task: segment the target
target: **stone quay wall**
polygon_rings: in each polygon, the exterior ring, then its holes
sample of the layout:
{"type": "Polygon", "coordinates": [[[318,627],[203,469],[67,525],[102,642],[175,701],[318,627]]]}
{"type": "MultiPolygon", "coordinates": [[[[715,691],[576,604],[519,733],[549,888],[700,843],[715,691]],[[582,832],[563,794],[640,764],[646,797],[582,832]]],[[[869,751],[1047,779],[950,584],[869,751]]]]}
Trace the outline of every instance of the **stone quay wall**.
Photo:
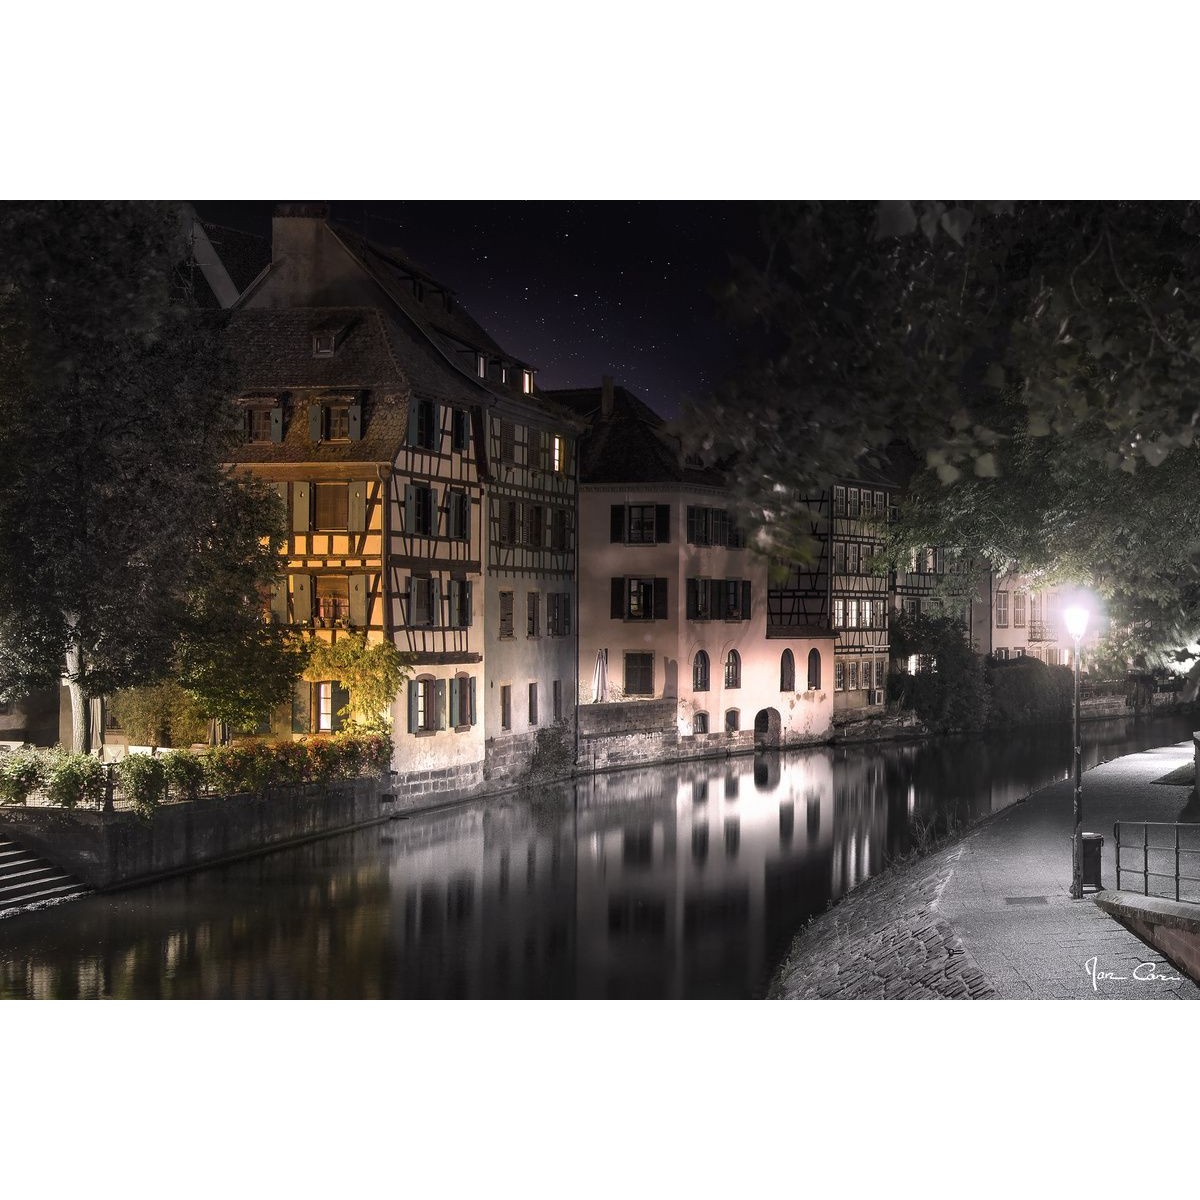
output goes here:
{"type": "Polygon", "coordinates": [[[212,797],[161,806],[148,819],[126,811],[66,810],[48,807],[0,807],[0,836],[6,834],[91,887],[102,890],[197,868],[385,820],[393,816],[395,801],[375,777],[333,784],[273,790],[266,799],[250,796],[212,797]]]}

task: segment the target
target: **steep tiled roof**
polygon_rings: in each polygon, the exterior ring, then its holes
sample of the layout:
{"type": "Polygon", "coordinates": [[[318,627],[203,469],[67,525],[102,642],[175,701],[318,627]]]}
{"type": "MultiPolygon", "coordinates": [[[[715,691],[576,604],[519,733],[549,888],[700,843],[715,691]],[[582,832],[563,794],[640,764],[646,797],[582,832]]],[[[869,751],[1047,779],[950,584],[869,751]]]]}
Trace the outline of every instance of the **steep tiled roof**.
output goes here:
{"type": "Polygon", "coordinates": [[[271,246],[268,238],[201,221],[204,230],[239,293],[245,290],[271,261],[271,246]]]}
{"type": "Polygon", "coordinates": [[[392,461],[406,438],[409,399],[412,391],[408,376],[396,360],[389,332],[378,310],[363,308],[234,310],[227,326],[228,344],[238,369],[239,387],[243,395],[280,397],[284,410],[284,439],[281,443],[246,444],[238,449],[236,462],[287,462],[392,461]],[[363,406],[361,439],[355,442],[313,443],[308,438],[307,405],[324,394],[351,393],[363,406]],[[312,332],[333,327],[343,330],[335,353],[329,357],[313,357],[312,332]]]}
{"type": "Polygon", "coordinates": [[[621,386],[614,389],[612,414],[602,415],[601,389],[551,390],[546,395],[591,424],[584,438],[581,462],[581,482],[585,484],[636,483],[671,483],[709,487],[723,487],[724,481],[719,471],[684,466],[676,443],[665,434],[665,422],[636,396],[621,386]]]}

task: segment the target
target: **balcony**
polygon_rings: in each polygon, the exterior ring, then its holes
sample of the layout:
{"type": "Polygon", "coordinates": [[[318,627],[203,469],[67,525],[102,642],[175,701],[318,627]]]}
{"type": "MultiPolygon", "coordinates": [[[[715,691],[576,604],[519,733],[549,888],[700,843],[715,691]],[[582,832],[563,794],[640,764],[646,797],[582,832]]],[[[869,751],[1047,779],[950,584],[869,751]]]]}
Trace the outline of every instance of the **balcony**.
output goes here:
{"type": "Polygon", "coordinates": [[[1058,640],[1057,632],[1052,624],[1041,621],[1031,621],[1028,626],[1027,633],[1027,641],[1031,643],[1037,642],[1042,643],[1052,643],[1058,640]]]}

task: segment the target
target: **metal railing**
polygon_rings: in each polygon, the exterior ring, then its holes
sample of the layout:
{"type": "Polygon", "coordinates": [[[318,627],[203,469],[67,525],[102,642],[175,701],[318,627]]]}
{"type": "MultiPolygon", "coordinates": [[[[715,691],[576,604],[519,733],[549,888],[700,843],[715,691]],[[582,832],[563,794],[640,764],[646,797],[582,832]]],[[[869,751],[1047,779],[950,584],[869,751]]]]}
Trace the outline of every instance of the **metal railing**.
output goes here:
{"type": "MultiPolygon", "coordinates": [[[[1174,900],[1200,903],[1200,874],[1187,874],[1180,869],[1185,862],[1180,855],[1200,855],[1200,825],[1160,822],[1118,821],[1113,825],[1116,850],[1116,887],[1122,890],[1121,875],[1141,876],[1144,896],[1161,894],[1150,890],[1152,878],[1174,881],[1174,900]],[[1141,857],[1141,867],[1122,866],[1121,849],[1141,857]],[[1166,830],[1165,841],[1151,841],[1151,830],[1166,830]],[[1180,889],[1183,884],[1191,885],[1191,895],[1183,895],[1180,889]],[[1141,830],[1140,837],[1130,838],[1130,831],[1141,830]],[[1152,862],[1154,867],[1165,866],[1172,870],[1152,870],[1152,862]],[[1194,841],[1193,845],[1183,844],[1187,840],[1194,841]]],[[[1189,869],[1200,872],[1200,859],[1185,860],[1189,869]]]]}

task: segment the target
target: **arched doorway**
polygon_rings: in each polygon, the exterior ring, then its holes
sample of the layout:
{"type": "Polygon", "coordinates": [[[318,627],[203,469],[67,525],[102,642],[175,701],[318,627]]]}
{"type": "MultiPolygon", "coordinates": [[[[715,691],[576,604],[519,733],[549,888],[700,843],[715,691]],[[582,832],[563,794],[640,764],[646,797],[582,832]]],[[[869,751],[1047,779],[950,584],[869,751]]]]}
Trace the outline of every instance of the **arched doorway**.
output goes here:
{"type": "Polygon", "coordinates": [[[756,748],[761,749],[778,747],[780,743],[781,719],[779,712],[773,708],[768,708],[759,711],[756,715],[754,726],[756,748]]]}

